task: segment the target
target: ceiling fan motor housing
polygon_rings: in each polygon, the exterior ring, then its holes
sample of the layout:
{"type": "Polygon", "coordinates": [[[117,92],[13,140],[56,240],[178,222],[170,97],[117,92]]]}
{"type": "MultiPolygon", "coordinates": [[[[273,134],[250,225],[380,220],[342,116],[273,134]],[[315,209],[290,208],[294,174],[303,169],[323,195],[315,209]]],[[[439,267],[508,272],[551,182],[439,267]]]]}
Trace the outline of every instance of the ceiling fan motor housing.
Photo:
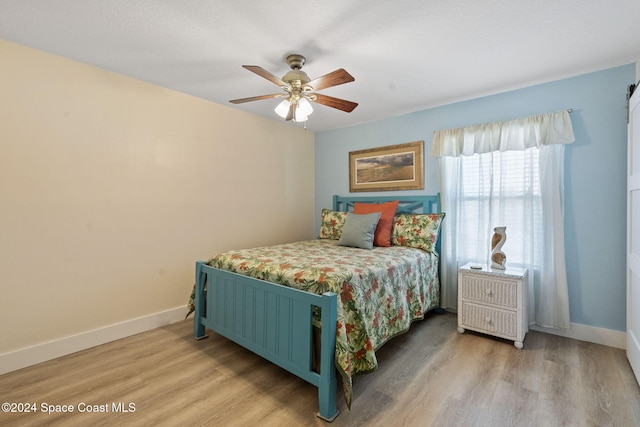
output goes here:
{"type": "Polygon", "coordinates": [[[292,54],[287,56],[286,61],[291,69],[282,79],[285,82],[295,87],[300,87],[310,81],[310,79],[306,73],[300,69],[305,64],[306,60],[304,56],[297,54],[292,54]],[[299,85],[297,81],[300,81],[299,85]]]}
{"type": "Polygon", "coordinates": [[[310,79],[307,74],[303,71],[294,69],[286,73],[282,80],[287,83],[295,86],[294,82],[299,81],[302,86],[310,81],[310,79]]]}

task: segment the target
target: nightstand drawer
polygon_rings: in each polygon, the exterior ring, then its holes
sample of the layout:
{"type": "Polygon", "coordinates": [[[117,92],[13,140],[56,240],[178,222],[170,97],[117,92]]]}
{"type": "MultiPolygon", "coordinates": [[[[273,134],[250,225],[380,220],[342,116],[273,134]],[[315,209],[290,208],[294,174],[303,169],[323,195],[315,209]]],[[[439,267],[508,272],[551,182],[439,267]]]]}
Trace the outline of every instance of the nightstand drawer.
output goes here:
{"type": "Polygon", "coordinates": [[[466,302],[462,302],[462,323],[466,328],[490,334],[514,339],[517,334],[517,312],[497,309],[466,302]]]}
{"type": "Polygon", "coordinates": [[[461,289],[461,297],[466,300],[473,300],[484,303],[487,303],[511,309],[517,309],[517,282],[510,280],[501,280],[494,277],[485,277],[478,275],[465,275],[464,280],[460,281],[461,289]]]}

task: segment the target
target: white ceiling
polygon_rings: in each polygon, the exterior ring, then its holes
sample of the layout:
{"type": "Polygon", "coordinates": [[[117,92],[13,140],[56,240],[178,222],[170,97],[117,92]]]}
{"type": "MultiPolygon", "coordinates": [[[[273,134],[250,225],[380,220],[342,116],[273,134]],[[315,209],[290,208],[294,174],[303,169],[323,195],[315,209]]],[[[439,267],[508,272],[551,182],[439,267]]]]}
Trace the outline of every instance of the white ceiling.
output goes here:
{"type": "Polygon", "coordinates": [[[320,93],[360,103],[351,114],[317,104],[306,126],[315,132],[356,124],[634,62],[640,59],[640,0],[449,0],[331,0],[315,1],[271,0],[0,0],[0,38],[80,61],[238,109],[282,121],[273,111],[279,100],[273,98],[234,106],[228,100],[278,92],[276,85],[240,67],[244,65],[258,65],[281,78],[289,69],[284,60],[289,53],[300,53],[308,58],[304,70],[313,79],[342,67],[355,77],[355,82],[324,90],[320,93]]]}

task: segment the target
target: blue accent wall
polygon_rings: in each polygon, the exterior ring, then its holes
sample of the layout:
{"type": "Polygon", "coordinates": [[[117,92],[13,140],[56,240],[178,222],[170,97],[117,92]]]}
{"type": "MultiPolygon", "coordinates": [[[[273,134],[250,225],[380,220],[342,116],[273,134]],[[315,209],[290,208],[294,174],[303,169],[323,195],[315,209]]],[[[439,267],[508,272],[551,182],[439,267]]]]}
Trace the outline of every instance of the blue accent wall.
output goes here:
{"type": "MultiPolygon", "coordinates": [[[[465,101],[351,127],[317,133],[315,137],[315,190],[316,232],[319,228],[320,210],[325,207],[330,208],[333,194],[348,195],[349,191],[348,153],[352,151],[423,140],[425,148],[425,195],[440,192],[438,162],[429,156],[433,133],[437,130],[510,119],[570,108],[576,141],[565,150],[565,242],[571,322],[618,331],[626,331],[626,146],[627,136],[626,113],[626,87],[635,81],[635,64],[622,66],[508,92],[465,101]]],[[[370,195],[416,194],[412,191],[366,193],[370,195]]]]}

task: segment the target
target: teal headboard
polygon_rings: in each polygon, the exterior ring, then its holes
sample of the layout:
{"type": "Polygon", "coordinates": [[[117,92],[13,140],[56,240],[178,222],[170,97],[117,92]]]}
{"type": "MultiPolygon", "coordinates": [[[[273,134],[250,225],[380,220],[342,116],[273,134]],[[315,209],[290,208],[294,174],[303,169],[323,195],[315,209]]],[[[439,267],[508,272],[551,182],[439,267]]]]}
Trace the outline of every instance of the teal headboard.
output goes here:
{"type": "MultiPolygon", "coordinates": [[[[374,196],[370,197],[362,196],[353,197],[347,196],[348,197],[333,195],[333,210],[338,211],[349,212],[353,210],[354,203],[358,202],[363,203],[381,203],[398,200],[399,204],[397,210],[398,213],[415,213],[420,214],[437,213],[441,213],[440,198],[440,193],[434,195],[398,196],[374,196]]],[[[439,237],[435,247],[437,252],[440,253],[441,247],[441,238],[439,237]]],[[[440,237],[442,233],[440,229],[440,237]]]]}
{"type": "Polygon", "coordinates": [[[354,197],[333,195],[333,211],[339,211],[348,212],[353,210],[354,203],[382,203],[392,201],[399,200],[399,204],[397,210],[398,213],[441,213],[440,200],[440,193],[433,195],[399,196],[371,196],[373,197],[360,196],[354,197]]]}

